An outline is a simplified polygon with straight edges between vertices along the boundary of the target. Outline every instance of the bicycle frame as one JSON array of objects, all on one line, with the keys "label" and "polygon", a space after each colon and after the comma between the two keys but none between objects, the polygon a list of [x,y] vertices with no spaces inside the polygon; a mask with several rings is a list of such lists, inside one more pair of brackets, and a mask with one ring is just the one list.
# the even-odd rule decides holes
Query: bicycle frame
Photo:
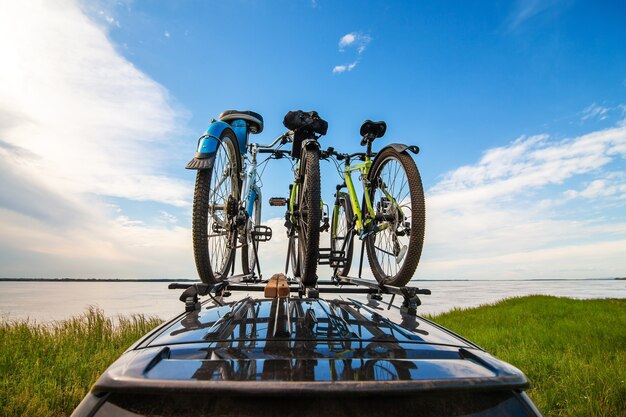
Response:
[{"label": "bicycle frame", "polygon": [[[247,165],[242,189],[240,205],[245,208],[246,215],[251,218],[254,205],[254,202],[257,197],[261,202],[261,191],[257,184],[258,183],[257,166],[258,166],[257,159],[260,149],[271,149],[279,142],[284,140],[289,141],[289,136],[291,132],[287,132],[274,140],[271,144],[265,145],[253,143],[248,146],[250,148],[249,157],[250,161]],[[246,162],[248,158],[246,154]]]},{"label": "bicycle frame", "polygon": [[[359,171],[361,175],[365,198],[365,208],[370,215],[367,220],[367,224],[368,226],[375,214],[370,197],[370,188],[368,183],[364,180],[368,175],[371,168],[372,162],[370,157],[366,157],[365,162],[351,166],[347,160],[343,174],[345,183],[347,187],[349,199],[353,210],[356,216],[355,229],[357,233],[361,234],[366,226],[363,222],[363,214],[351,176],[352,172]],[[336,210],[333,215],[336,216]],[[336,223],[338,219],[334,219]]]},{"label": "bicycle frame", "polygon": [[[353,165],[347,159],[343,172],[344,182],[347,188],[347,195],[356,218],[354,230],[362,238],[376,217],[376,212],[371,200],[371,186],[367,178],[369,174],[373,161],[371,157],[366,155],[364,162]],[[358,196],[354,186],[351,173],[356,171],[360,171],[360,177],[364,192],[365,207],[362,208],[358,200]],[[404,213],[401,206],[390,194],[382,183],[381,190],[389,200],[397,209],[404,218]],[[377,231],[384,230],[388,225],[384,223],[379,225]],[[335,225],[339,219],[336,218],[338,214],[334,209],[333,214]]]},{"label": "bicycle frame", "polygon": [[[248,218],[252,216],[255,198],[258,198],[260,202],[262,200],[260,187],[258,187],[257,165],[257,152],[255,144],[253,144],[252,149],[250,153],[251,157],[250,163],[247,165],[242,190],[240,203],[244,208]],[[262,206],[258,207],[260,211]]]},{"label": "bicycle frame", "polygon": [[[290,220],[292,224],[296,224],[295,212],[295,208],[297,203],[297,199],[299,188],[299,181],[294,181],[292,188],[291,186],[291,191],[289,201],[289,206]],[[295,173],[299,172],[300,164],[299,161],[294,170]]]}]

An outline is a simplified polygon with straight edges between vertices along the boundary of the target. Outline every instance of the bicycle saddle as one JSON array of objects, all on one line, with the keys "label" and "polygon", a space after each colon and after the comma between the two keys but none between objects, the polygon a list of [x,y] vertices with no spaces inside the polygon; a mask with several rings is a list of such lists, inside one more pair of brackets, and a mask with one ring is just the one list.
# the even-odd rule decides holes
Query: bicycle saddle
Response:
[{"label": "bicycle saddle", "polygon": [[383,137],[386,131],[386,124],[384,121],[374,122],[370,120],[366,120],[362,125],[360,129],[360,135],[364,137],[368,136],[373,139]]},{"label": "bicycle saddle", "polygon": [[299,129],[305,131],[314,132],[321,135],[325,135],[327,133],[328,123],[320,117],[316,111],[305,112],[300,110],[290,111],[285,115],[283,122],[284,126],[289,129],[294,131]]},{"label": "bicycle saddle", "polygon": [[262,133],[263,129],[263,119],[261,115],[257,113],[250,111],[227,110],[218,115],[218,120],[228,122],[233,120],[240,119],[247,121],[249,125],[250,132],[254,134]]}]

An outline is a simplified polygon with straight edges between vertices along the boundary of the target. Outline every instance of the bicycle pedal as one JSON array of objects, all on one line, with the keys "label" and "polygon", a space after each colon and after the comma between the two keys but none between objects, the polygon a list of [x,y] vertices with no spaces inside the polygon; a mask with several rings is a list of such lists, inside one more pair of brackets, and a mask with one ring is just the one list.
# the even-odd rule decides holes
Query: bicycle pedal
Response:
[{"label": "bicycle pedal", "polygon": [[272,230],[269,226],[258,225],[253,227],[253,229],[251,233],[253,240],[254,240],[258,242],[266,242],[272,239]]},{"label": "bicycle pedal", "polygon": [[271,206],[279,207],[286,206],[288,202],[288,199],[280,197],[271,197],[269,200],[270,207]]}]

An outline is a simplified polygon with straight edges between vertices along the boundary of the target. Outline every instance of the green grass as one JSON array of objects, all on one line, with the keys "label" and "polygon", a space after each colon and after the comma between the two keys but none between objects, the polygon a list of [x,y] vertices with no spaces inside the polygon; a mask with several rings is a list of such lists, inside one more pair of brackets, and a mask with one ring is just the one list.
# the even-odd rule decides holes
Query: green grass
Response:
[{"label": "green grass", "polygon": [[531,381],[532,388],[527,392],[545,416],[626,416],[626,299],[594,300],[576,300],[544,296],[531,296],[506,300],[493,305],[465,310],[457,310],[432,317],[438,323],[456,332],[482,347],[495,356],[514,365],[523,371]]},{"label": "green grass", "polygon": [[[435,321],[466,337],[500,358],[515,365],[527,374],[533,385],[529,393],[545,416],[626,416],[626,300],[577,300],[540,296],[508,299],[495,305],[466,310],[457,310],[434,317]],[[116,319],[106,318],[101,311],[92,309],[81,316],[54,324],[39,325],[27,322],[0,322],[0,416],[36,415],[41,416],[69,415],[98,377],[125,349],[159,323],[158,319],[138,316]]]},{"label": "green grass", "polygon": [[65,321],[45,325],[26,322],[12,322],[0,321],[0,416],[68,416],[78,404],[101,373],[126,349],[140,337],[159,324],[160,320],[137,315],[126,318],[113,319],[105,317],[101,310],[91,309],[82,315]]}]

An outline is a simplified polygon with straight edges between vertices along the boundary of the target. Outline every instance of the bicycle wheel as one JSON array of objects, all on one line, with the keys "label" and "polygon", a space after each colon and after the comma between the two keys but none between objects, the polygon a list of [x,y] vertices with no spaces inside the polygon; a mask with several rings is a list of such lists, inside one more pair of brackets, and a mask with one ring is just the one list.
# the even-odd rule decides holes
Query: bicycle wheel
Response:
[{"label": "bicycle wheel", "polygon": [[301,180],[298,191],[298,209],[299,213],[297,225],[297,237],[295,241],[297,249],[300,277],[305,286],[315,286],[317,279],[316,272],[318,259],[320,224],[322,213],[320,197],[320,184],[319,153],[317,149],[309,150],[303,149],[300,165]]},{"label": "bicycle wheel", "polygon": [[348,276],[351,266],[353,254],[353,240],[349,238],[348,230],[350,230],[353,217],[353,210],[347,195],[341,195],[339,198],[339,204],[334,206],[331,224],[331,251],[339,251],[343,250],[346,261],[344,266],[337,269],[336,274],[339,276]]},{"label": "bicycle wheel", "polygon": [[256,264],[256,254],[254,248],[254,243],[252,240],[252,232],[256,226],[261,224],[261,203],[257,195],[253,204],[252,215],[248,218],[245,230],[244,236],[241,236],[242,242],[242,250],[241,254],[242,260],[242,270],[243,274],[250,274],[255,272]]},{"label": "bicycle wheel", "polygon": [[376,213],[374,224],[378,231],[367,238],[365,243],[370,266],[376,279],[389,285],[398,286],[406,285],[416,270],[422,251],[425,227],[425,206],[423,189],[420,174],[412,158],[407,153],[399,153],[390,147],[378,154],[372,166],[369,177],[372,188],[369,193]]},{"label": "bicycle wheel", "polygon": [[237,238],[237,231],[234,224],[239,198],[239,181],[240,159],[236,138],[230,130],[225,130],[220,140],[212,169],[199,170],[196,179],[192,217],[193,247],[196,267],[201,280],[206,283],[214,283],[226,277],[235,255]]}]

